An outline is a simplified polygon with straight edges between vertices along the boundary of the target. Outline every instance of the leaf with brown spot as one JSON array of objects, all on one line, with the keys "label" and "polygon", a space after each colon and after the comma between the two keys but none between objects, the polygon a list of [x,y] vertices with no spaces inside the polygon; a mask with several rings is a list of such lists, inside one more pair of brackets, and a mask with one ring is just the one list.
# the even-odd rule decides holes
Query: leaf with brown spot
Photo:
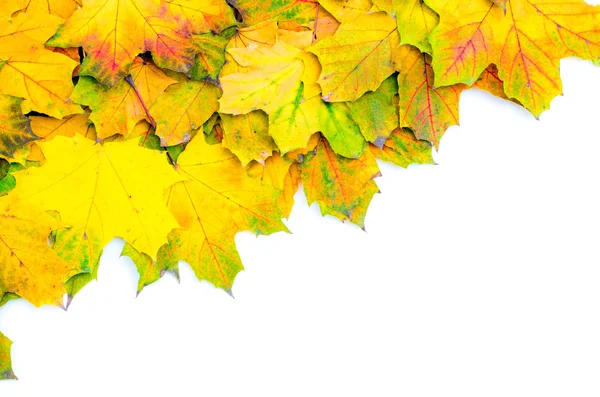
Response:
[{"label": "leaf with brown spot", "polygon": [[432,146],[429,142],[417,139],[411,131],[407,129],[396,129],[386,141],[382,148],[371,145],[371,151],[375,157],[384,161],[393,163],[405,168],[412,164],[435,164],[432,155]]},{"label": "leaf with brown spot", "polygon": [[36,140],[38,137],[32,130],[30,120],[22,114],[21,109],[22,99],[6,95],[0,95],[0,157],[4,157],[9,159],[14,156],[16,151],[21,148],[29,142]]}]

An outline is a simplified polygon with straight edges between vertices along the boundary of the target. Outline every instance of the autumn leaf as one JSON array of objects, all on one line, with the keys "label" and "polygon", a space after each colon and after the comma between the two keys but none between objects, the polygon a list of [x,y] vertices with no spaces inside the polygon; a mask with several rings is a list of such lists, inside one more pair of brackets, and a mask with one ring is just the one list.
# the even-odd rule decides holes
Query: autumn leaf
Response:
[{"label": "autumn leaf", "polygon": [[78,135],[72,138],[56,137],[52,141],[40,143],[46,161],[43,167],[26,169],[16,173],[17,187],[11,194],[22,202],[40,209],[58,211],[63,222],[69,228],[64,231],[64,248],[72,252],[69,256],[74,264],[83,269],[96,262],[99,252],[98,248],[105,245],[116,236],[124,238],[139,250],[152,256],[156,255],[159,247],[166,242],[166,235],[178,225],[161,200],[164,190],[180,179],[177,174],[169,165],[163,153],[138,147],[136,141],[116,142],[100,145]]},{"label": "autumn leaf", "polygon": [[323,214],[333,215],[343,220],[348,220],[363,228],[366,209],[373,195],[379,191],[373,179],[381,174],[375,159],[368,150],[359,159],[347,159],[336,154],[325,140],[321,139],[313,152],[309,153],[300,168],[305,192],[309,203],[317,202]]},{"label": "autumn leaf", "polygon": [[431,65],[431,56],[422,53],[412,46],[402,46],[398,54],[398,68],[400,72],[398,76],[400,120],[400,126],[409,128],[414,131],[416,137],[430,142],[437,148],[441,138],[449,126],[458,124],[458,104],[460,93],[465,87],[461,84],[445,87],[434,88],[434,75]]},{"label": "autumn leaf", "polygon": [[17,379],[13,372],[10,354],[12,343],[7,337],[0,333],[0,380],[7,379]]},{"label": "autumn leaf", "polygon": [[222,145],[237,156],[243,166],[254,160],[261,162],[270,157],[272,153],[277,147],[269,135],[269,124],[268,117],[263,111],[253,111],[249,113],[241,115],[235,115],[221,114],[221,125],[223,129],[223,138]]},{"label": "autumn leaf", "polygon": [[[244,231],[265,235],[288,230],[281,219],[289,217],[301,184],[309,203],[317,202],[322,213],[363,227],[371,199],[379,190],[373,179],[380,175],[376,159],[404,167],[414,164],[435,164],[432,153],[449,127],[458,124],[460,92],[475,87],[526,108],[537,118],[562,91],[559,70],[561,58],[576,56],[600,64],[600,8],[581,1],[503,0],[448,1],[429,0],[3,0],[0,5],[0,305],[21,297],[36,305],[69,303],[97,275],[100,257],[106,244],[116,236],[126,240],[122,254],[132,259],[140,274],[137,293],[169,272],[178,275],[178,261],[188,261],[197,277],[231,293],[235,277],[244,268],[234,237]],[[0,335],[0,378],[11,378],[10,341]]]},{"label": "autumn leaf", "polygon": [[600,8],[582,2],[549,3],[533,0],[509,0],[505,2],[505,10],[491,2],[483,0],[466,3],[453,1],[449,2],[431,0],[427,3],[441,15],[440,24],[432,33],[431,42],[433,49],[433,66],[436,77],[436,85],[449,85],[458,83],[473,84],[491,62],[498,66],[498,75],[504,83],[504,89],[508,97],[516,99],[526,107],[537,117],[547,108],[554,97],[562,92],[559,70],[559,59],[573,55],[598,62],[600,54],[600,38],[596,29]]},{"label": "autumn leaf", "polygon": [[399,121],[398,116],[394,102],[394,98],[398,93],[398,85],[396,76],[392,75],[385,80],[377,90],[365,93],[362,97],[355,101],[348,104],[351,110],[352,117],[360,127],[360,131],[367,141],[381,147],[392,131],[398,127]]},{"label": "autumn leaf", "polygon": [[22,4],[21,9],[26,12],[46,12],[49,14],[54,15],[66,19],[70,17],[76,9],[82,5],[81,0],[17,0]]},{"label": "autumn leaf", "polygon": [[52,34],[60,22],[60,18],[43,14],[27,15],[23,13],[16,17],[11,23],[0,20],[0,79],[3,83],[0,87],[1,94],[24,98],[22,106],[23,112],[35,111],[59,118],[69,114],[82,113],[81,107],[69,101],[69,97],[73,89],[72,72],[78,63],[61,54],[50,51],[43,46],[43,42]]},{"label": "autumn leaf", "polygon": [[220,79],[223,94],[220,100],[220,112],[231,114],[244,114],[257,109],[264,110],[267,114],[271,114],[287,103],[295,99],[299,88],[304,67],[300,55],[300,51],[278,40],[272,47],[247,47],[236,49],[232,48],[228,51],[236,62],[243,67],[245,71],[226,75]]},{"label": "autumn leaf", "polygon": [[[183,180],[169,188],[165,194],[166,205],[182,227],[171,232],[167,249],[170,257],[188,262],[199,279],[209,281],[216,286],[227,290],[231,289],[235,275],[243,268],[234,241],[235,234],[240,231],[247,230],[257,234],[267,234],[287,230],[281,221],[282,214],[277,204],[279,191],[269,185],[262,185],[247,175],[235,156],[228,150],[218,145],[208,145],[200,134],[188,144],[178,160],[177,168]],[[158,268],[165,268],[164,262],[157,262]]]},{"label": "autumn leaf", "polygon": [[182,80],[182,81],[169,87],[150,107],[150,112],[156,123],[156,134],[160,137],[162,146],[170,146],[189,141],[193,130],[205,123],[219,108],[219,98],[222,92],[216,85],[207,81]]},{"label": "autumn leaf", "polygon": [[307,50],[317,56],[322,66],[322,70],[319,83],[323,89],[323,98],[327,101],[335,102],[344,101],[354,101],[367,91],[374,91],[394,70],[392,60],[392,52],[399,43],[399,37],[394,19],[382,11],[377,13],[363,15],[353,23],[342,24],[333,36],[323,39]]},{"label": "autumn leaf", "polygon": [[264,186],[271,186],[281,191],[278,201],[278,205],[282,212],[283,218],[289,218],[294,202],[294,196],[299,188],[300,178],[300,172],[297,163],[279,155],[277,152],[272,155],[263,164],[256,162],[252,164],[248,167],[248,175],[258,181]]},{"label": "autumn leaf", "polygon": [[412,164],[435,164],[432,155],[432,146],[429,142],[417,139],[411,131],[407,129],[395,129],[381,148],[371,145],[371,151],[375,157],[384,161],[393,163],[405,168]]},{"label": "autumn leaf", "polygon": [[145,61],[138,57],[134,62],[131,68],[131,80],[125,79],[110,87],[98,83],[94,78],[81,76],[71,96],[72,101],[79,104],[88,106],[92,111],[89,118],[94,124],[99,138],[104,139],[116,134],[129,135],[140,121],[145,120],[154,122],[150,113],[149,109],[168,87],[176,82],[150,62]]},{"label": "autumn leaf", "polygon": [[184,21],[192,29],[193,33],[203,33],[212,32],[219,33],[227,28],[236,24],[234,13],[225,0],[166,0],[175,18]]},{"label": "autumn leaf", "polygon": [[395,15],[401,40],[400,44],[408,44],[416,47],[422,52],[431,54],[432,48],[428,38],[439,21],[439,16],[426,4],[421,0],[392,0],[393,6],[393,11]]},{"label": "autumn leaf", "polygon": [[18,295],[36,306],[47,304],[61,305],[64,292],[63,283],[77,271],[55,253],[48,244],[48,238],[52,230],[58,227],[57,221],[45,213],[11,196],[4,196],[0,201],[0,219],[2,226],[0,230],[0,261],[3,265],[0,269],[0,292],[5,293],[10,292]]},{"label": "autumn leaf", "polygon": [[30,120],[21,113],[22,99],[0,94],[0,156],[11,159],[16,151],[29,142],[38,139],[32,130]]},{"label": "autumn leaf", "polygon": [[193,36],[193,42],[197,52],[194,63],[191,68],[189,73],[191,77],[198,80],[207,79],[215,81],[217,80],[220,72],[226,61],[225,49],[236,30],[232,28],[222,35],[218,35],[211,32]]},{"label": "autumn leaf", "polygon": [[152,51],[154,61],[159,67],[187,73],[194,63],[196,51],[189,38],[189,25],[181,7],[164,8],[159,0],[83,0],[83,6],[75,12],[46,44],[62,48],[83,46],[88,56],[82,61],[80,75],[91,76],[103,84],[112,86],[128,74],[137,55],[146,51]]},{"label": "autumn leaf", "polygon": [[266,20],[287,21],[293,20],[302,23],[306,23],[315,18],[316,10],[319,3],[315,0],[264,0],[260,1],[256,0],[233,0],[232,3],[240,13],[246,25],[252,25]]}]

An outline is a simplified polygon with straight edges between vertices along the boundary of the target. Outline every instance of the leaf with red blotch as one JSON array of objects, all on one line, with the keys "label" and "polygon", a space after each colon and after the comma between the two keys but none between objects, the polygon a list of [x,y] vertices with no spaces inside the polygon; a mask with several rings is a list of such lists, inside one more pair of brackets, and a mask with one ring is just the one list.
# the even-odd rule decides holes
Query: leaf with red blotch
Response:
[{"label": "leaf with red blotch", "polygon": [[422,53],[414,47],[406,45],[401,47],[397,56],[397,67],[400,72],[398,76],[400,120],[400,126],[410,128],[418,139],[430,141],[437,148],[441,138],[449,126],[458,124],[458,103],[460,94],[466,86],[462,84],[458,84],[447,87],[434,88],[434,74],[431,65],[431,56]]},{"label": "leaf with red blotch", "polygon": [[128,74],[137,55],[147,51],[152,52],[154,62],[160,67],[187,73],[194,63],[196,50],[190,38],[190,26],[182,15],[183,11],[176,7],[171,10],[159,0],[84,0],[82,7],[75,12],[47,43],[48,45],[65,48],[83,46],[88,55],[82,62],[80,74],[94,77],[101,83],[112,86]]},{"label": "leaf with red blotch", "polygon": [[[499,78],[504,81],[504,90],[507,96],[517,100],[537,117],[548,108],[552,99],[563,92],[559,72],[559,59],[569,56],[576,56],[598,63],[600,58],[600,30],[598,26],[600,7],[587,4],[583,1],[549,2],[538,0],[511,0],[492,2],[488,0],[462,1],[428,0],[428,4],[440,15],[440,23],[429,38],[433,49],[433,67],[436,77],[436,87],[463,83],[471,85],[477,80],[486,67],[493,63],[497,65]],[[497,4],[504,3],[504,9]]]}]

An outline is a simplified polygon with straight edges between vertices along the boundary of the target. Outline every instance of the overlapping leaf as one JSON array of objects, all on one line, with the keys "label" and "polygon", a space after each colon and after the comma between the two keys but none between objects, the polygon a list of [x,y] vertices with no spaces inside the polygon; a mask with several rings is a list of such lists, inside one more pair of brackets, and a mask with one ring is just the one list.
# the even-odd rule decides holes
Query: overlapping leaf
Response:
[{"label": "overlapping leaf", "polygon": [[[236,274],[244,268],[233,238],[242,230],[264,235],[287,230],[281,219],[289,217],[297,190],[302,186],[309,203],[317,202],[322,213],[364,227],[368,205],[378,189],[373,179],[379,175],[376,158],[405,168],[411,164],[434,164],[432,152],[448,128],[459,123],[458,105],[461,92],[472,86],[527,108],[537,118],[561,91],[559,61],[571,55],[600,63],[600,8],[581,1],[503,0],[448,1],[428,0],[9,0],[0,2],[0,304],[21,297],[36,305],[68,303],[97,274],[99,259],[105,245],[116,236],[127,240],[122,254],[131,258],[140,272],[138,292],[168,272],[177,274],[179,260],[188,261],[197,276],[230,293]],[[10,341],[0,334],[0,378],[14,378],[10,362]]]}]

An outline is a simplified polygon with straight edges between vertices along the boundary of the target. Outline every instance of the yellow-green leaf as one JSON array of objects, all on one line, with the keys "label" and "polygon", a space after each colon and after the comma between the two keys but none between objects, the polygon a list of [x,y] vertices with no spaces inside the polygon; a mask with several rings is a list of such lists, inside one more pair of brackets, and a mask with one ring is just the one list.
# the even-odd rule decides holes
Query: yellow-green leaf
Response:
[{"label": "yellow-green leaf", "polygon": [[317,55],[322,67],[319,83],[323,90],[323,97],[326,101],[335,102],[356,100],[366,92],[376,90],[383,81],[394,72],[392,60],[392,53],[399,43],[399,37],[395,20],[383,11],[371,14],[365,14],[352,23],[342,24],[335,34],[318,42],[307,50]]}]

